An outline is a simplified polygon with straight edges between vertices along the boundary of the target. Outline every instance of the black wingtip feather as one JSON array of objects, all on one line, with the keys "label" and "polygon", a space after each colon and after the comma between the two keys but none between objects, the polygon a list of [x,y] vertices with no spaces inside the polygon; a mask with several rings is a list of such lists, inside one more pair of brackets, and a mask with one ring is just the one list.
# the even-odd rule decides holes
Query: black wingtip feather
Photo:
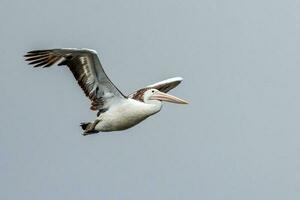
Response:
[{"label": "black wingtip feather", "polygon": [[47,58],[43,58],[45,59],[40,59],[34,60],[31,62],[28,63],[31,65],[39,63],[47,61]]},{"label": "black wingtip feather", "polygon": [[49,50],[34,50],[32,51],[28,51],[27,54],[34,54],[47,53],[51,51]]},{"label": "black wingtip feather", "polygon": [[34,68],[42,66],[47,64],[47,61],[45,61],[40,63],[39,63],[33,66]]},{"label": "black wingtip feather", "polygon": [[47,55],[43,55],[45,56],[36,56],[30,57],[25,59],[25,61],[32,61],[40,59],[47,58]]}]

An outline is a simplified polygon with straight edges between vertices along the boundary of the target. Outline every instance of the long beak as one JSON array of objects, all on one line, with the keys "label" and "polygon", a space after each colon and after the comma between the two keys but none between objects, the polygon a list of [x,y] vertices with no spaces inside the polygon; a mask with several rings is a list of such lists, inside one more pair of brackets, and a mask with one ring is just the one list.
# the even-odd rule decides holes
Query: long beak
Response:
[{"label": "long beak", "polygon": [[169,102],[180,104],[188,104],[188,102],[187,101],[174,96],[169,94],[158,91],[157,92],[153,94],[150,98],[152,100],[159,100]]}]

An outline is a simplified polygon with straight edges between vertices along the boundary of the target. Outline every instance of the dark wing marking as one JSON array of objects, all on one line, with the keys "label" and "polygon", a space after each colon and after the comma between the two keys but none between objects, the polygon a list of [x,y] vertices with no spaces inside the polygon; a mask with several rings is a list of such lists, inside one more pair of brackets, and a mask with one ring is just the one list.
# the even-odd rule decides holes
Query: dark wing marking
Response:
[{"label": "dark wing marking", "polygon": [[139,90],[138,90],[135,92],[129,95],[128,98],[131,98],[138,101],[143,102],[144,102],[144,92],[145,92],[150,88],[143,88]]},{"label": "dark wing marking", "polygon": [[65,65],[70,69],[78,83],[84,92],[87,97],[92,101],[91,106],[91,110],[107,109],[113,102],[122,100],[126,98],[114,85],[107,76],[104,71],[101,64],[97,54],[95,51],[87,49],[51,49],[49,50],[43,50],[29,51],[25,56],[27,61],[34,67],[49,67],[55,64],[58,64],[58,66]]},{"label": "dark wing marking", "polygon": [[166,92],[165,93],[176,87],[177,85],[181,83],[183,79],[180,77],[176,77],[168,79],[167,79],[145,87],[145,88],[140,89],[129,95],[128,94],[128,98],[131,98],[136,100],[139,101],[143,102],[143,96],[145,91],[149,89],[156,89],[162,92]]}]

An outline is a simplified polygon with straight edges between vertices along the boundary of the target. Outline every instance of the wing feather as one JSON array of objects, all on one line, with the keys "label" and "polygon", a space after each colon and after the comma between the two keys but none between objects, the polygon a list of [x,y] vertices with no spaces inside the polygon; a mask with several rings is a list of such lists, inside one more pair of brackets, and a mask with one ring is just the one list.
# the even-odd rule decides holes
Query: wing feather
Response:
[{"label": "wing feather", "polygon": [[40,50],[30,51],[24,56],[31,66],[36,67],[49,67],[55,64],[59,66],[63,65],[67,65],[70,70],[73,74],[75,78],[87,97],[92,101],[91,105],[91,109],[94,110],[107,109],[113,102],[122,100],[126,98],[114,85],[107,76],[104,71],[101,64],[97,54],[95,51],[87,49],[52,49],[48,50]]},{"label": "wing feather", "polygon": [[148,88],[154,88],[160,90],[162,92],[167,92],[174,88],[182,82],[183,78],[179,77],[173,77],[175,78],[170,78],[153,84],[145,87]]}]

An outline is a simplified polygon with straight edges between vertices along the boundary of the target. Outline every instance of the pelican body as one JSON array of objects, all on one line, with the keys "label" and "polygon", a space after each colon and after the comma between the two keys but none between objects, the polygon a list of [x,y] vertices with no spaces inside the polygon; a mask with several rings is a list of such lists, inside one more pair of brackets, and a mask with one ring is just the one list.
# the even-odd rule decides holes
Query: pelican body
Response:
[{"label": "pelican body", "polygon": [[95,129],[101,131],[111,131],[124,130],[129,128],[137,124],[145,119],[150,116],[160,111],[162,105],[161,101],[156,104],[148,104],[137,101],[129,98],[129,99],[113,107],[106,112],[105,112],[98,117],[96,118],[101,122],[96,125]]},{"label": "pelican body", "polygon": [[26,60],[35,67],[49,67],[55,64],[59,66],[66,65],[71,71],[87,97],[91,100],[91,105],[90,109],[94,111],[98,111],[96,119],[92,122],[85,122],[81,123],[81,126],[84,131],[82,135],[87,135],[100,132],[115,131],[124,130],[130,128],[144,120],[150,116],[160,111],[162,107],[162,101],[164,101],[181,104],[187,104],[188,102],[184,100],[166,93],[167,92],[177,86],[183,79],[179,77],[171,78],[142,88],[127,96],[123,95],[107,76],[104,71],[101,64],[96,51],[88,49],[74,49],[65,48],[61,49],[54,49],[29,51],[25,56]]}]

